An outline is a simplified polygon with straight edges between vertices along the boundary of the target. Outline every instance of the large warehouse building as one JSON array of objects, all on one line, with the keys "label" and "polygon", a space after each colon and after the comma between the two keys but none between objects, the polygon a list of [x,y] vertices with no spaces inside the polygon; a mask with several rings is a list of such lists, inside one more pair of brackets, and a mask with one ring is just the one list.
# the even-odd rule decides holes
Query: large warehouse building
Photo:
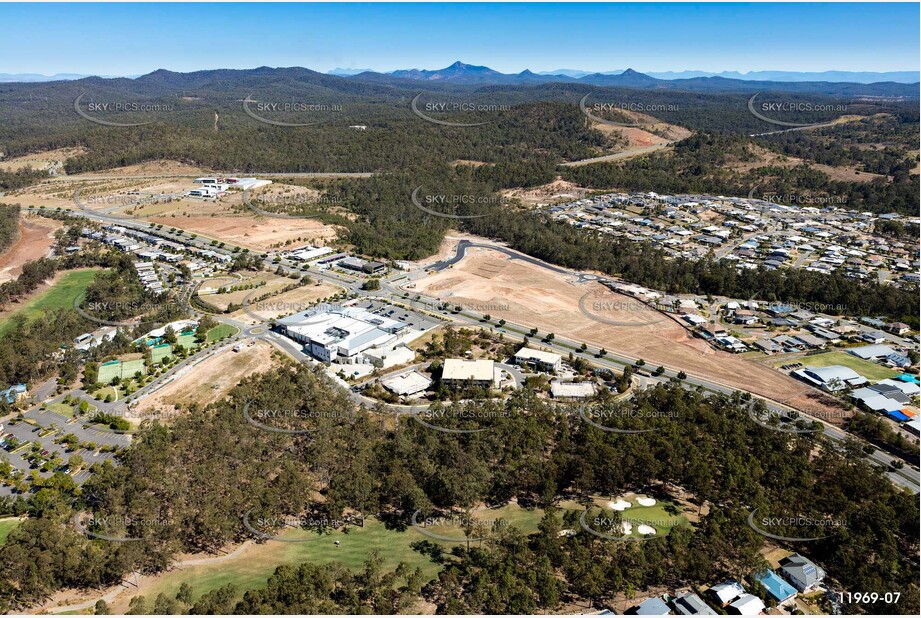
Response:
[{"label": "large warehouse building", "polygon": [[344,364],[365,363],[363,351],[392,344],[407,327],[405,323],[382,316],[360,308],[323,304],[306,311],[278,320],[278,325],[281,333],[304,345],[304,351],[322,362],[334,362]]}]

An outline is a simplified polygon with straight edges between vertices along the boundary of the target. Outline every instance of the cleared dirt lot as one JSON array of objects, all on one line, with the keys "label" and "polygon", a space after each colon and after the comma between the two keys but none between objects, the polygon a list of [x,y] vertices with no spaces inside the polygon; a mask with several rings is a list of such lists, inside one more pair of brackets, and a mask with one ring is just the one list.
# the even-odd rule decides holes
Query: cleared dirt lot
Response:
[{"label": "cleared dirt lot", "polygon": [[[268,272],[243,272],[240,279],[226,277],[203,280],[199,294],[204,300],[222,310],[226,310],[230,304],[242,304],[247,297],[255,297],[276,292],[287,285],[295,283],[293,279],[281,276]],[[218,294],[204,294],[201,292],[209,288],[214,289],[239,287],[248,285],[256,286],[248,289],[241,289]]]},{"label": "cleared dirt lot", "polygon": [[[336,294],[343,290],[339,287],[324,282],[319,285],[312,283],[307,285],[273,296],[262,301],[248,302],[246,310],[242,309],[229,315],[235,319],[250,324],[254,324],[304,310],[316,301]],[[252,291],[246,293],[252,299],[258,298],[264,288],[257,288],[254,295]]]},{"label": "cleared dirt lot", "polygon": [[570,201],[583,197],[587,190],[580,187],[574,183],[565,181],[558,177],[555,181],[537,187],[526,189],[508,189],[500,192],[506,198],[520,200],[523,204],[532,206],[560,201]]},{"label": "cleared dirt lot", "polygon": [[684,328],[666,317],[651,323],[617,326],[594,320],[580,312],[580,298],[588,293],[604,291],[605,297],[617,297],[624,307],[606,316],[626,323],[645,322],[644,314],[635,310],[636,301],[628,297],[610,294],[601,284],[590,283],[575,285],[563,276],[490,250],[476,249],[468,252],[464,260],[452,268],[419,280],[417,289],[432,296],[475,304],[488,304],[497,308],[490,312],[493,318],[503,318],[516,323],[530,325],[576,341],[582,341],[633,357],[641,357],[651,366],[664,365],[669,368],[682,369],[689,374],[743,390],[747,390],[780,402],[799,400],[810,390],[805,385],[769,368],[711,348],[702,340],[691,337]]},{"label": "cleared dirt lot", "polygon": [[17,239],[0,257],[0,283],[13,279],[21,274],[23,265],[27,262],[46,256],[54,241],[54,232],[61,227],[60,223],[52,220],[20,215],[19,224],[19,235]]},{"label": "cleared dirt lot", "polygon": [[[34,207],[74,209],[78,207],[74,195],[79,192],[78,199],[82,207],[116,216],[131,216],[235,244],[258,252],[304,244],[326,244],[338,237],[338,229],[311,218],[285,219],[259,215],[245,206],[242,191],[230,191],[216,199],[189,198],[183,194],[195,186],[192,181],[196,176],[209,175],[208,170],[172,161],[155,161],[141,164],[93,173],[51,178],[41,183],[10,193],[8,201]],[[318,208],[335,207],[326,203],[318,190],[307,187],[274,182],[269,186],[255,190],[251,195],[263,204],[283,207],[289,204],[316,204]]]},{"label": "cleared dirt lot", "polygon": [[[774,166],[784,168],[794,168],[807,162],[795,157],[783,156],[754,144],[749,149],[759,157],[753,161],[729,163],[728,167],[736,171],[747,172],[752,169],[767,166]],[[883,175],[867,172],[863,172],[855,168],[846,166],[832,166],[814,163],[806,163],[812,168],[827,174],[831,180],[849,182],[871,182],[877,179],[886,179]]]},{"label": "cleared dirt lot", "polygon": [[155,411],[171,412],[177,407],[185,407],[193,403],[205,406],[222,398],[246,376],[263,372],[274,366],[273,347],[269,344],[258,340],[253,346],[245,345],[238,353],[231,350],[224,351],[188,369],[181,375],[165,386],[139,401],[133,409],[133,420],[140,421]]},{"label": "cleared dirt lot", "polygon": [[35,169],[46,169],[55,164],[66,161],[68,159],[85,153],[87,149],[81,148],[62,148],[57,150],[46,151],[5,159],[0,159],[0,169],[4,169],[8,171],[16,171],[28,167]]},{"label": "cleared dirt lot", "polygon": [[297,242],[325,242],[336,238],[337,234],[336,229],[313,219],[278,219],[253,215],[219,216],[198,216],[186,215],[171,217],[151,217],[149,221],[167,226],[179,228],[213,238],[217,238],[252,250],[263,251],[283,245],[289,240]]}]

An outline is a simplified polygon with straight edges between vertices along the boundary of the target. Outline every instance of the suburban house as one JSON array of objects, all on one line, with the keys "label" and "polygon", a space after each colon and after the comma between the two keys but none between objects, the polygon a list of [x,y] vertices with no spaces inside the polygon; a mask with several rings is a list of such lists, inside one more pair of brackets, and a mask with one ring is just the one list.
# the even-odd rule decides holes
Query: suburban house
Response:
[{"label": "suburban house", "polygon": [[748,616],[760,615],[765,608],[764,603],[756,596],[749,594],[745,594],[728,605],[727,611],[732,614]]},{"label": "suburban house", "polygon": [[740,583],[736,581],[730,580],[713,586],[707,592],[720,607],[725,607],[734,600],[746,594],[746,592]]},{"label": "suburban house", "polygon": [[691,591],[674,599],[672,604],[676,612],[680,615],[717,615],[717,613],[711,608],[696,594]]},{"label": "suburban house", "polygon": [[671,614],[671,610],[667,604],[659,597],[654,597],[644,601],[637,606],[631,609],[629,613],[637,615],[641,615],[662,616]]},{"label": "suburban house", "polygon": [[754,579],[760,583],[771,597],[780,605],[782,605],[794,599],[797,593],[795,588],[785,581],[772,570],[769,569],[754,575]]},{"label": "suburban house", "polygon": [[824,570],[806,558],[798,554],[794,554],[780,561],[780,570],[786,579],[801,592],[809,591],[814,588],[823,581],[825,574]]}]

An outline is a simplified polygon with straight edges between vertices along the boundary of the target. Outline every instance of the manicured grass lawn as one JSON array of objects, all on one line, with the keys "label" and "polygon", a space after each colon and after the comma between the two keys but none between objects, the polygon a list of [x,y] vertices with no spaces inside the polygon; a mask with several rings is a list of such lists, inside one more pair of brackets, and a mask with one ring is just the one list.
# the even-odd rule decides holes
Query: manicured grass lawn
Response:
[{"label": "manicured grass lawn", "polygon": [[[426,540],[441,545],[448,553],[454,544],[434,540],[409,527],[402,531],[388,529],[378,520],[369,518],[363,527],[352,526],[347,533],[338,531],[325,535],[299,530],[289,530],[279,535],[286,539],[302,538],[311,540],[304,542],[267,541],[251,547],[238,557],[206,565],[188,566],[163,574],[152,585],[144,586],[143,593],[150,602],[161,592],[173,597],[184,582],[193,587],[194,598],[232,582],[242,591],[263,586],[278,565],[296,565],[306,562],[321,564],[339,562],[351,569],[361,569],[372,551],[376,549],[384,560],[384,568],[391,569],[401,562],[405,562],[412,568],[420,567],[427,578],[434,579],[442,566],[410,547],[413,542]],[[501,508],[475,512],[474,517],[491,520],[502,518],[527,533],[535,532],[544,512],[539,509],[525,510],[514,503]],[[456,536],[453,532],[440,531],[446,536]]]},{"label": "manicured grass lawn", "polygon": [[[638,504],[634,494],[629,494],[624,498],[633,505],[620,512],[621,520],[634,524],[630,536],[640,538],[644,536],[638,532],[638,525],[643,524],[650,525],[656,529],[658,535],[666,535],[674,526],[690,526],[688,519],[681,511],[681,507],[671,502],[659,500],[653,506],[643,506]],[[586,521],[591,528],[592,518],[601,515],[601,510],[595,509],[586,517]],[[610,515],[611,510],[607,505],[607,501],[596,500],[596,504],[600,503],[606,515]],[[609,531],[598,530],[602,532],[609,533]]]},{"label": "manicured grass lawn", "polygon": [[113,401],[117,400],[117,392],[115,388],[111,386],[107,386],[101,389],[100,389],[92,394],[95,399],[99,401],[105,401],[106,396],[111,395]]},{"label": "manicured grass lawn", "polygon": [[864,360],[843,351],[837,351],[803,357],[798,360],[805,366],[811,366],[824,367],[832,365],[842,365],[853,370],[874,382],[897,376],[900,372]]},{"label": "manicured grass lawn", "polygon": [[31,321],[44,315],[46,311],[62,308],[72,308],[75,300],[81,296],[94,278],[98,270],[94,269],[85,269],[65,272],[52,287],[31,299],[19,309],[0,321],[0,339],[4,336],[12,326],[12,316],[22,315]]},{"label": "manicured grass lawn", "polygon": [[220,324],[207,332],[207,341],[210,342],[218,340],[236,334],[240,330],[228,324]]},{"label": "manicured grass lawn", "polygon": [[73,418],[74,414],[74,410],[73,406],[58,402],[46,405],[47,409],[55,413],[69,418]]},{"label": "manicured grass lawn", "polygon": [[3,545],[11,531],[17,527],[21,523],[18,518],[0,519],[0,545]]},{"label": "manicured grass lawn", "polygon": [[377,548],[384,560],[384,568],[391,569],[403,560],[413,568],[420,567],[427,577],[434,578],[441,566],[410,548],[410,542],[426,538],[409,529],[402,532],[387,529],[378,520],[368,519],[364,528],[351,527],[348,533],[339,532],[323,535],[297,530],[280,534],[284,538],[302,538],[311,540],[304,542],[288,542],[268,540],[248,549],[240,556],[227,560],[204,565],[188,566],[163,574],[151,585],[144,587],[142,591],[150,603],[161,592],[174,597],[183,581],[192,587],[195,598],[229,583],[234,583],[240,591],[263,587],[278,565],[298,565],[305,562],[323,564],[337,561],[352,569],[360,569],[371,552]]},{"label": "manicured grass lawn", "polygon": [[[231,325],[219,324],[208,332],[206,340],[209,343],[236,334],[239,330]],[[189,332],[177,335],[176,342],[176,346],[181,346],[188,351],[195,351],[200,347],[194,331]],[[173,348],[168,344],[160,344],[152,348],[152,363],[158,364],[167,359],[173,355]]]}]

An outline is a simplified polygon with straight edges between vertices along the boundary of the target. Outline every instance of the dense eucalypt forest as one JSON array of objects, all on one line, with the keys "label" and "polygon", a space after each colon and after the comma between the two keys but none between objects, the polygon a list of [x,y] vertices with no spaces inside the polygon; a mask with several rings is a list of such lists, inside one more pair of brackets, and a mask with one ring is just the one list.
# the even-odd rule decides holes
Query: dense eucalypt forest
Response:
[{"label": "dense eucalypt forest", "polygon": [[[919,207],[917,176],[907,173],[917,165],[918,108],[914,101],[834,94],[797,92],[799,85],[789,83],[790,93],[762,95],[763,100],[846,108],[850,121],[826,127],[765,136],[777,127],[754,117],[747,106],[752,92],[690,92],[568,83],[533,85],[461,85],[334,77],[303,69],[260,69],[249,71],[208,71],[186,74],[158,71],[135,80],[94,78],[69,82],[0,85],[0,105],[5,109],[0,138],[7,157],[62,147],[83,147],[86,151],[64,162],[68,173],[101,170],[160,158],[175,159],[219,170],[242,172],[393,172],[418,168],[429,170],[459,160],[488,163],[497,188],[534,186],[551,181],[560,174],[589,187],[682,192],[705,192],[745,196],[757,184],[785,192],[827,194],[846,198],[851,208],[881,212],[917,213]],[[592,121],[579,106],[586,96],[589,103],[612,106],[591,115],[626,120],[613,110],[625,105],[664,110],[652,118],[688,129],[694,134],[669,153],[624,162],[561,170],[557,164],[590,157],[624,146],[624,136]],[[122,101],[152,106],[162,111],[107,116],[99,120],[149,123],[142,126],[116,127],[97,125],[73,111],[78,95],[84,102]],[[476,126],[443,126],[422,119],[411,108],[418,96],[421,104],[465,103],[488,109],[444,114],[430,112],[434,119]],[[313,104],[323,109],[317,112],[256,114],[241,104],[248,95],[261,102]],[[845,166],[866,174],[881,175],[873,181],[840,181],[812,165]],[[764,150],[803,162],[801,167],[761,165],[733,167],[732,163],[756,163]],[[795,112],[783,117],[785,121],[810,122],[834,120],[836,116]],[[32,172],[0,174],[0,188],[28,181]],[[271,122],[317,122],[309,127],[275,127]],[[351,125],[367,126],[367,131],[348,130]]]},{"label": "dense eucalypt forest", "polygon": [[[835,448],[818,433],[796,434],[771,430],[752,421],[742,396],[705,395],[674,383],[639,392],[626,404],[648,414],[612,416],[611,426],[655,431],[633,434],[605,432],[585,422],[574,408],[546,402],[525,389],[504,403],[489,401],[458,403],[440,418],[444,428],[487,428],[468,434],[436,432],[408,417],[354,408],[346,394],[328,384],[323,373],[290,363],[244,381],[225,399],[203,409],[194,404],[170,426],[146,425],[115,465],[101,464],[81,490],[64,474],[55,475],[28,501],[7,502],[6,510],[29,515],[0,548],[0,610],[18,610],[71,586],[101,588],[118,583],[126,572],[164,572],[183,552],[212,551],[248,539],[272,544],[243,522],[297,519],[315,530],[362,526],[372,517],[394,532],[422,540],[411,527],[413,513],[444,514],[481,505],[502,506],[513,500],[524,509],[543,508],[544,514],[536,531],[495,524],[483,542],[434,548],[431,543],[414,543],[415,550],[435,561],[437,575],[427,578],[407,567],[384,568],[373,554],[363,569],[347,573],[336,565],[280,567],[264,589],[247,591],[231,586],[204,595],[188,593],[178,607],[222,612],[405,611],[423,598],[443,613],[526,613],[559,609],[563,603],[599,603],[620,593],[656,585],[701,585],[748,574],[764,565],[759,550],[772,542],[747,524],[752,509],[778,516],[812,516],[840,522],[816,542],[779,542],[823,564],[835,585],[847,590],[901,590],[899,605],[885,609],[908,614],[918,603],[919,518],[915,496],[901,492],[861,458],[858,445]],[[680,489],[704,516],[691,526],[674,527],[666,536],[639,543],[607,540],[583,531],[576,512],[557,509],[561,501],[619,495],[652,487]],[[266,431],[246,421],[247,404],[273,410],[324,410],[324,415],[304,415],[298,422],[310,432],[295,434]],[[130,542],[117,542],[79,533],[73,521],[76,515],[92,516],[89,532]],[[145,610],[163,614],[178,601],[147,599]],[[283,534],[268,523],[265,533]]]},{"label": "dense eucalypt forest", "polygon": [[9,248],[17,238],[19,231],[18,232],[20,210],[18,206],[14,205],[0,204],[0,253]]}]

